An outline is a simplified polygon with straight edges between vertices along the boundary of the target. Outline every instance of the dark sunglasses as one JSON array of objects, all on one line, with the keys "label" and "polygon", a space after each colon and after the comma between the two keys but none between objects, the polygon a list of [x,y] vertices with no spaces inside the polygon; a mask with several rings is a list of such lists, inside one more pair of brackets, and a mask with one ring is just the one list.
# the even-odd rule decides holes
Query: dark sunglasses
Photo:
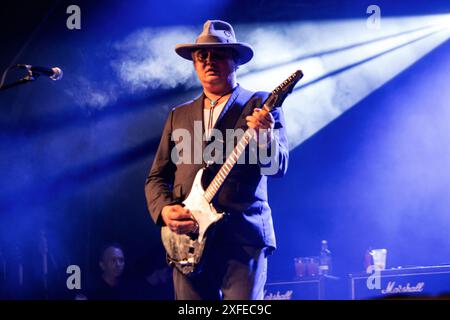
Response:
[{"label": "dark sunglasses", "polygon": [[209,55],[211,60],[223,60],[228,59],[233,57],[233,54],[231,50],[223,49],[206,50],[202,49],[202,50],[195,51],[194,56],[197,61],[204,62],[208,59]]}]

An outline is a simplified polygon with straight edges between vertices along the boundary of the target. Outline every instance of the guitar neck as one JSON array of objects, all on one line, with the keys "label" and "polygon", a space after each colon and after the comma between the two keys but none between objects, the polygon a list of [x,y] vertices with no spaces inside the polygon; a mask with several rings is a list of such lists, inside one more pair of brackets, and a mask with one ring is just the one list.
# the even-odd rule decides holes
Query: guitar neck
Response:
[{"label": "guitar neck", "polygon": [[[210,203],[224,182],[226,178],[242,154],[252,138],[255,131],[251,129],[247,129],[238,143],[226,160],[206,190],[204,194],[205,199]],[[277,105],[281,105],[288,94],[292,92],[294,86],[303,76],[302,70],[297,70],[281,84],[276,88],[272,92],[264,103],[264,104],[260,112],[264,115],[268,113]]]},{"label": "guitar neck", "polygon": [[206,200],[210,203],[230,172],[249,143],[249,142],[253,135],[253,130],[247,129],[242,137],[236,146],[230,154],[212,181],[209,185],[204,194]]},{"label": "guitar neck", "polygon": [[[247,129],[239,141],[236,146],[230,154],[212,181],[209,185],[204,194],[204,196],[209,203],[210,203],[224,182],[229,173],[232,169],[246,148],[255,133],[254,129]],[[271,109],[265,105],[264,106],[261,111],[263,113],[268,113]]]}]

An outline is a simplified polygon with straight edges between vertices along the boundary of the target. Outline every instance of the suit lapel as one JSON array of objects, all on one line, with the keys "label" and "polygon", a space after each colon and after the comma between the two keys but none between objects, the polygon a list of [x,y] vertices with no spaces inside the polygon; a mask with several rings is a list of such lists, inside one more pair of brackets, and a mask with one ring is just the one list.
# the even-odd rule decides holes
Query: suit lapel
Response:
[{"label": "suit lapel", "polygon": [[[203,138],[204,134],[203,119],[203,101],[204,97],[203,92],[201,95],[194,99],[189,108],[190,112],[187,113],[186,121],[187,119],[186,127],[189,131],[191,135],[192,139],[192,149],[191,151],[195,160],[196,161],[200,160],[194,157],[200,157],[202,162],[203,162],[202,154],[205,147],[205,142]],[[201,146],[200,150],[195,147]]]},{"label": "suit lapel", "polygon": [[194,99],[194,100],[191,107],[192,112],[189,112],[189,121],[192,125],[192,131],[194,127],[194,122],[199,121],[203,123],[203,101],[204,97],[203,92],[201,95]]},{"label": "suit lapel", "polygon": [[[244,109],[246,105],[250,99],[253,93],[247,90],[238,87],[233,93],[225,106],[214,127],[220,131],[222,135],[223,141],[220,142],[223,144],[223,150],[224,160],[228,156],[227,151],[231,152],[234,147],[234,141],[226,141],[227,139],[226,130],[235,128],[236,124],[241,122],[241,116]],[[227,148],[227,143],[232,143],[233,145],[232,149]],[[214,166],[216,171],[221,166]]]},{"label": "suit lapel", "polygon": [[234,128],[246,104],[250,98],[252,93],[238,86],[234,91],[231,96],[221,113],[214,127],[218,129],[222,132],[224,138],[225,137],[226,129]]}]

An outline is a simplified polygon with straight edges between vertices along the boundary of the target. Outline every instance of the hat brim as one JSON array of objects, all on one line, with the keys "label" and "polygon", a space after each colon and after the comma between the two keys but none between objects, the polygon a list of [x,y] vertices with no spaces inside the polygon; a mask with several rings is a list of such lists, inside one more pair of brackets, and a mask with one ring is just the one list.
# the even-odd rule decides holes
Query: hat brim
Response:
[{"label": "hat brim", "polygon": [[245,43],[201,43],[199,44],[182,44],[176,45],[175,50],[178,55],[188,60],[192,60],[192,52],[204,48],[230,48],[236,51],[238,54],[239,61],[238,62],[239,65],[243,65],[251,60],[254,54],[253,50],[251,46]]}]

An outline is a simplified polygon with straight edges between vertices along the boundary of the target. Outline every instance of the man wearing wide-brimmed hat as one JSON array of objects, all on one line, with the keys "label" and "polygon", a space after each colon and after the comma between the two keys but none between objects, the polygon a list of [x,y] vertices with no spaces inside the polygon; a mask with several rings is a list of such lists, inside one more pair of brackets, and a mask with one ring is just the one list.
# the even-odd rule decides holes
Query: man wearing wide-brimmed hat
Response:
[{"label": "man wearing wide-brimmed hat", "polygon": [[[189,194],[197,171],[203,167],[205,163],[196,163],[176,162],[171,157],[174,147],[173,132],[178,129],[184,129],[191,133],[193,145],[204,136],[209,137],[214,129],[220,130],[226,138],[226,130],[253,128],[258,132],[265,132],[265,139],[258,140],[258,148],[269,148],[276,163],[274,175],[281,176],[286,172],[288,160],[288,145],[283,114],[281,108],[276,108],[266,115],[260,112],[262,104],[268,96],[268,92],[251,92],[242,88],[236,81],[236,71],[238,66],[249,62],[253,56],[253,49],[249,44],[238,42],[233,29],[229,23],[218,20],[208,20],[204,25],[203,30],[194,44],[181,44],[176,46],[175,52],[185,59],[192,60],[198,77],[203,88],[202,94],[193,100],[173,108],[166,122],[158,149],[151,169],[146,181],[145,191],[149,210],[154,221],[160,225],[164,225],[177,234],[188,234],[196,231],[197,225],[188,209],[180,205]],[[261,172],[262,162],[250,163],[236,164],[213,199],[212,204],[218,211],[227,213],[216,226],[214,236],[208,239],[209,243],[202,270],[198,275],[188,277],[175,268],[173,274],[176,299],[262,299],[267,272],[267,256],[276,246],[274,231],[267,193],[267,176]],[[207,167],[212,177],[216,174],[221,165],[216,163]],[[199,137],[195,133],[195,123],[200,123],[204,134]],[[204,151],[209,142],[199,141]],[[277,130],[277,134],[273,134],[273,130]]]}]

